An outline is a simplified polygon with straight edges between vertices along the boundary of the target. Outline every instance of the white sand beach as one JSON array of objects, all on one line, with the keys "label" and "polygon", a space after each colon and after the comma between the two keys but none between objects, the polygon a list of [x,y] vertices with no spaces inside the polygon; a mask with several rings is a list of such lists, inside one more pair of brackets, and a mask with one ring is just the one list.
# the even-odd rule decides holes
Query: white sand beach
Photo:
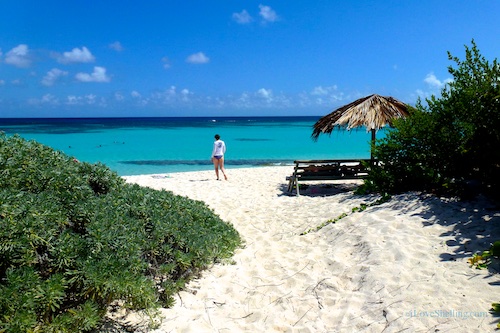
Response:
[{"label": "white sand beach", "polygon": [[[465,202],[412,193],[394,196],[389,202],[367,208],[361,212],[352,212],[353,208],[374,202],[378,196],[357,196],[352,191],[360,181],[337,181],[329,186],[310,186],[298,196],[285,194],[287,183],[285,179],[292,171],[292,167],[263,167],[248,169],[227,169],[229,181],[217,181],[213,171],[193,172],[159,175],[127,176],[126,181],[157,189],[164,189],[205,203],[224,220],[234,225],[246,243],[233,257],[235,263],[217,264],[203,272],[201,277],[190,282],[186,290],[179,293],[174,308],[161,310],[163,318],[161,325],[150,332],[483,332],[494,331],[498,318],[489,313],[492,302],[500,302],[500,277],[493,268],[482,270],[471,268],[467,261],[474,252],[487,249],[492,241],[500,240],[500,212],[485,200]],[[317,231],[301,234],[343,214],[347,216]]]}]

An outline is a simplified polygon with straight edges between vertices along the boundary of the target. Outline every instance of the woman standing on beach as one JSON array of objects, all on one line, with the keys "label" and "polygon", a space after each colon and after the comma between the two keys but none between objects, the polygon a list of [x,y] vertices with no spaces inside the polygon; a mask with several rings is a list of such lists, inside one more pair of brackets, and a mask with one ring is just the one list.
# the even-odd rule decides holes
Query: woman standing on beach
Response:
[{"label": "woman standing on beach", "polygon": [[212,161],[214,165],[217,180],[219,180],[219,169],[220,169],[224,176],[225,180],[227,180],[228,179],[225,173],[224,164],[224,155],[226,151],[226,146],[224,142],[225,141],[220,140],[220,135],[216,133],[215,137],[215,141],[213,146],[212,157]]}]

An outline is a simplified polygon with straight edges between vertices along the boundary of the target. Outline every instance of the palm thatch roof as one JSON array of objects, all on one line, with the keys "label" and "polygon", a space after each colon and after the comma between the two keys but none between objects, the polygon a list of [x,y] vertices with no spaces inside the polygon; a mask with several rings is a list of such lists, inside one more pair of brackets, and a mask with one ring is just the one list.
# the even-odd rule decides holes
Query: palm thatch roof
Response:
[{"label": "palm thatch roof", "polygon": [[321,133],[326,133],[331,134],[335,127],[340,127],[350,129],[363,126],[372,131],[372,139],[375,139],[375,132],[388,124],[392,125],[393,119],[408,116],[407,105],[400,101],[392,97],[386,97],[375,94],[373,94],[359,99],[351,103],[341,107],[320,119],[315,123],[312,138],[316,140]]}]

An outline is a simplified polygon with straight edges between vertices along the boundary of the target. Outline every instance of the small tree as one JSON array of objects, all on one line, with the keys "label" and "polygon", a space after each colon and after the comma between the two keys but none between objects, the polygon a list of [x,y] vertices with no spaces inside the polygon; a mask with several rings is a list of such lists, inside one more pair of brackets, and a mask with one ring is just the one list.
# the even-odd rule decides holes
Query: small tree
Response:
[{"label": "small tree", "polygon": [[500,183],[499,173],[500,169],[500,107],[500,67],[495,59],[491,64],[481,55],[474,41],[471,47],[465,47],[465,61],[448,54],[449,60],[456,62],[456,68],[451,66],[447,69],[454,79],[441,92],[441,97],[430,96],[425,107],[419,100],[409,117],[396,121],[394,130],[390,131],[386,138],[378,140],[374,148],[374,154],[382,163],[382,167],[375,168],[367,180],[366,187],[380,191],[393,192],[412,190],[435,190],[456,191],[473,182],[477,182],[484,189],[488,189]]},{"label": "small tree", "polygon": [[460,132],[462,139],[459,143],[463,158],[463,176],[476,179],[487,185],[498,183],[498,175],[500,159],[500,67],[496,59],[490,64],[481,54],[472,40],[472,48],[466,47],[466,59],[462,61],[448,53],[449,59],[456,62],[457,68],[449,67],[449,72],[453,75],[454,81],[450,83],[449,88],[443,91],[442,98],[429,104],[430,110],[440,115],[447,121],[453,123],[453,129]]}]

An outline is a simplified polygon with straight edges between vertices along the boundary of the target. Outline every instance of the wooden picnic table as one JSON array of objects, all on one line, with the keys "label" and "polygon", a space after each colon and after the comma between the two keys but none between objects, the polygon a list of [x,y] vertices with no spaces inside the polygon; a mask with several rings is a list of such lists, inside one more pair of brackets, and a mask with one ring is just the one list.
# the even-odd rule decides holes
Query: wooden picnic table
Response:
[{"label": "wooden picnic table", "polygon": [[292,193],[295,188],[298,197],[300,194],[299,182],[308,181],[336,180],[341,179],[362,179],[368,174],[368,170],[367,166],[371,163],[371,159],[338,159],[334,160],[295,160],[294,163],[295,164],[293,174],[287,177],[288,183],[288,192]]}]

